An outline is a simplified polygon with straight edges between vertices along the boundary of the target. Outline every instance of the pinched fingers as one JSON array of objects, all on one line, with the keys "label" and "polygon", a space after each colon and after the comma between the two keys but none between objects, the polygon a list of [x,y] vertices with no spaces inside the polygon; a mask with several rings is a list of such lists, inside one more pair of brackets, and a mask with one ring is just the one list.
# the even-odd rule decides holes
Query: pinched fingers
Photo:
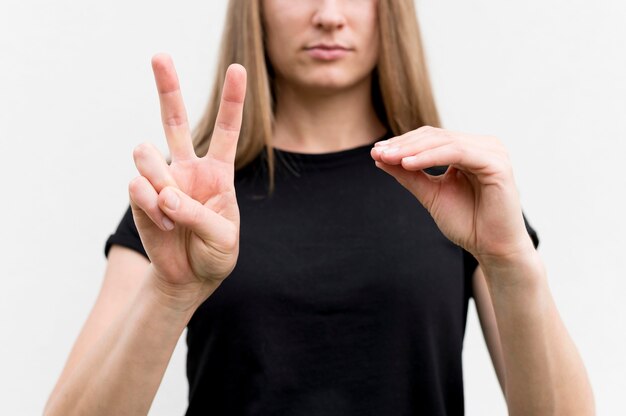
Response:
[{"label": "pinched fingers", "polygon": [[150,143],[143,143],[136,147],[133,152],[133,157],[137,168],[140,174],[147,179],[158,193],[166,186],[176,186],[176,183],[170,172],[169,166],[158,149]]},{"label": "pinched fingers", "polygon": [[372,156],[376,159],[385,163],[395,165],[400,164],[404,157],[415,155],[432,148],[449,144],[456,139],[450,134],[431,133],[419,134],[419,130],[410,135],[409,134],[395,138],[397,140],[384,144],[375,146],[372,150]]},{"label": "pinched fingers", "polygon": [[156,191],[149,181],[144,176],[138,176],[129,183],[129,194],[132,206],[134,205],[146,213],[146,214],[156,226],[165,231],[173,230],[175,224],[160,210],[158,203],[158,195]]},{"label": "pinched fingers", "polygon": [[230,164],[234,164],[237,147],[237,143],[241,127],[246,88],[246,72],[244,67],[237,64],[232,64],[228,69],[225,77],[221,100],[209,149],[206,158],[218,160]]},{"label": "pinched fingers", "polygon": [[478,136],[458,133],[442,129],[425,127],[384,142],[377,143],[371,152],[372,156],[376,161],[391,165],[400,165],[407,170],[423,170],[438,166],[442,167],[452,165],[459,169],[475,173],[493,173],[506,170],[509,164],[508,155],[498,139],[488,136]]},{"label": "pinched fingers", "polygon": [[[400,165],[403,163],[403,159],[409,156],[419,154],[427,149],[437,146],[444,145],[450,143],[453,139],[450,134],[441,135],[437,129],[427,126],[412,132],[381,142],[377,142],[371,152],[372,158],[378,162],[382,162],[385,166]],[[442,178],[448,167],[447,165],[431,165],[423,167],[424,172],[434,178]]]}]

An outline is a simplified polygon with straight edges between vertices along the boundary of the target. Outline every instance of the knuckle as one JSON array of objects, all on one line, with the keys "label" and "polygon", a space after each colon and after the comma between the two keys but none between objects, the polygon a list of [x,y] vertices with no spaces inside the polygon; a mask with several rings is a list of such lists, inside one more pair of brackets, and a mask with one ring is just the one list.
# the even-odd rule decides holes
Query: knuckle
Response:
[{"label": "knuckle", "polygon": [[224,131],[222,132],[230,133],[234,133],[238,134],[239,132],[239,128],[236,124],[222,121],[218,121],[215,125],[217,129]]},{"label": "knuckle", "polygon": [[169,127],[177,127],[186,126],[187,122],[186,117],[182,116],[178,114],[174,114],[164,118],[163,121],[164,125],[168,126]]},{"label": "knuckle", "polygon": [[507,175],[507,176],[511,176],[512,174],[512,166],[504,161],[500,160],[495,164],[498,171],[503,173]]},{"label": "knuckle", "polygon": [[464,141],[464,137],[465,136],[456,134],[450,130],[440,129],[439,128],[438,132],[443,138],[447,139],[452,142],[460,142]]},{"label": "knuckle", "polygon": [[463,153],[464,152],[465,144],[458,140],[454,141],[450,144],[450,147],[452,151],[455,155],[459,155]]},{"label": "knuckle", "polygon": [[512,171],[513,169],[513,167],[512,162],[508,153],[505,153],[503,156],[502,160],[503,166],[507,171]]},{"label": "knuckle", "polygon": [[461,160],[465,154],[463,149],[459,147],[453,147],[451,151],[452,157],[453,159],[457,160]]},{"label": "knuckle", "polygon": [[223,94],[221,98],[222,102],[223,103],[227,105],[239,106],[243,106],[245,99],[244,97],[241,97],[235,94]]},{"label": "knuckle", "polygon": [[238,243],[238,234],[236,230],[232,230],[234,231],[226,233],[223,237],[222,245],[225,252],[232,252],[237,249]]}]

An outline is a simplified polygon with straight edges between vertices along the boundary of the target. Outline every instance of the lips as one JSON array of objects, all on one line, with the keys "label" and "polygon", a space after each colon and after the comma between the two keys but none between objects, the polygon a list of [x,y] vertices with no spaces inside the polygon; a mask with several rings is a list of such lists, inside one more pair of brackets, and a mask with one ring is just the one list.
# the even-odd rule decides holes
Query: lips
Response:
[{"label": "lips", "polygon": [[309,56],[315,59],[321,60],[328,61],[339,59],[347,55],[352,49],[339,44],[335,44],[319,43],[320,44],[315,44],[305,47],[305,51],[307,52]]}]

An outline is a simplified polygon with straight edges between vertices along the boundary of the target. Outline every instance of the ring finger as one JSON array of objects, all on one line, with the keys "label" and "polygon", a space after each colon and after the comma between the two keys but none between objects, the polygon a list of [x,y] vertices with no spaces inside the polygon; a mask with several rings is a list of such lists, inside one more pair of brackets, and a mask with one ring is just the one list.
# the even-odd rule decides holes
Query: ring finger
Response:
[{"label": "ring finger", "polygon": [[146,177],[158,193],[166,186],[171,186],[178,187],[169,170],[169,166],[159,151],[155,146],[149,143],[143,143],[135,148],[133,155],[136,166],[141,176]]}]

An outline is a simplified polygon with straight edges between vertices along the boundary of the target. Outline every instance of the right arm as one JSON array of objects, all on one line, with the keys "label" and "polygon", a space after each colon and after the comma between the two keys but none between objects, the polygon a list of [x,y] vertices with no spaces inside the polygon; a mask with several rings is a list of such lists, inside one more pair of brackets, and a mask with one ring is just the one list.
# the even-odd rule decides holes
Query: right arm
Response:
[{"label": "right arm", "polygon": [[176,300],[156,286],[152,268],[144,257],[128,249],[113,245],[109,254],[109,260],[102,289],[95,305],[69,357],[65,368],[46,406],[45,415],[102,414],[147,414],[157,391],[174,349],[195,308],[180,307]]},{"label": "right arm", "polygon": [[45,415],[111,415],[147,414],[177,342],[194,312],[217,288],[235,267],[239,246],[239,213],[234,186],[234,165],[246,87],[246,74],[242,66],[231,66],[227,72],[214,131],[207,155],[199,158],[195,155],[178,81],[173,65],[169,57],[157,54],[152,62],[161,105],[162,120],[172,160],[169,165],[154,146],[144,144],[135,148],[134,159],[140,175],[129,184],[130,202],[134,220],[144,248],[151,262],[136,252],[119,246],[112,246],[102,288],[93,309],[78,338],[45,408]]}]

